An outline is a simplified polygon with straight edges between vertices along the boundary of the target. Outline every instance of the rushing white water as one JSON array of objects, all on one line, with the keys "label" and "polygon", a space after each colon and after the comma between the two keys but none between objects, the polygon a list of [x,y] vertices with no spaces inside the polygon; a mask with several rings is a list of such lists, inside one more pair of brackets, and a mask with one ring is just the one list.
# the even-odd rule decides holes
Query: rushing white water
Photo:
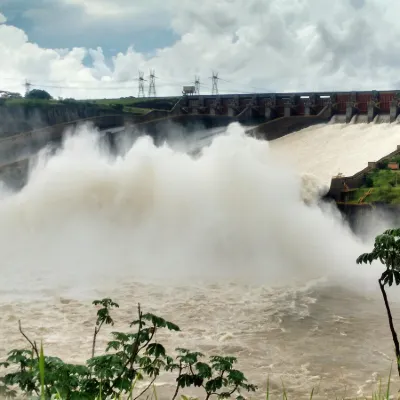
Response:
[{"label": "rushing white water", "polygon": [[[367,129],[329,126],[307,129],[272,143],[248,138],[240,126],[233,124],[196,158],[166,146],[156,148],[149,138],[141,138],[121,157],[114,159],[97,145],[96,134],[87,129],[68,139],[57,155],[39,162],[26,187],[20,193],[4,196],[0,201],[0,250],[2,255],[0,291],[0,358],[9,349],[23,343],[18,335],[16,321],[21,318],[27,331],[38,339],[43,338],[47,351],[78,363],[88,357],[94,316],[89,300],[110,295],[123,306],[116,314],[126,324],[136,303],[179,324],[184,333],[164,338],[172,351],[177,345],[212,353],[238,355],[241,369],[256,383],[262,386],[269,374],[274,387],[279,387],[282,379],[296,398],[301,398],[321,381],[316,398],[331,398],[342,394],[345,387],[350,394],[370,390],[377,373],[384,374],[389,370],[392,351],[386,320],[376,286],[379,267],[356,267],[355,258],[372,246],[355,237],[332,208],[304,205],[302,172],[311,173],[323,179],[334,169],[330,152],[353,151],[357,130],[376,150],[379,134],[369,130],[398,131],[394,128],[371,127]],[[359,156],[351,166],[349,157],[341,172],[364,166],[371,156],[383,156],[372,150],[363,157]],[[287,154],[297,162],[297,172],[288,165]],[[344,135],[335,149],[335,131]],[[161,398],[171,390],[168,384],[160,393]],[[346,128],[352,145],[347,149]],[[386,145],[381,151],[390,152],[393,146]],[[171,382],[167,376],[161,382]],[[305,156],[308,147],[311,157]]]},{"label": "rushing white water", "polygon": [[271,142],[271,148],[290,166],[294,168],[300,173],[307,176],[311,191],[315,192],[318,187],[326,191],[329,186],[331,178],[339,173],[349,176],[365,168],[369,161],[376,161],[395,150],[400,143],[400,125],[396,123],[369,124],[365,123],[355,124],[333,124],[317,125],[283,137]]}]

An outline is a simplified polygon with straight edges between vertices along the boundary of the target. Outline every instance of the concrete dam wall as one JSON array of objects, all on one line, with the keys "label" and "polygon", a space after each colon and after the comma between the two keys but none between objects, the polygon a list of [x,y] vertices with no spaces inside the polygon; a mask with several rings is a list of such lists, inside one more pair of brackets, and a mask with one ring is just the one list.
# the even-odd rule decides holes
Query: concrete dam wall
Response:
[{"label": "concrete dam wall", "polygon": [[[29,167],[29,159],[42,148],[51,143],[58,146],[67,130],[73,128],[82,123],[89,122],[101,130],[105,131],[105,139],[110,147],[114,147],[120,135],[129,135],[136,137],[146,134],[152,136],[157,146],[168,139],[170,134],[180,134],[184,136],[189,136],[195,132],[201,130],[222,127],[238,120],[234,117],[215,115],[203,115],[188,114],[157,118],[138,123],[130,115],[107,115],[59,124],[14,135],[0,140],[0,180],[13,187],[20,188],[26,183]],[[259,125],[255,128],[248,129],[247,133],[268,140],[273,140],[311,125],[328,122],[330,118],[320,113],[320,115],[307,117],[303,116],[282,117]],[[250,118],[240,123],[244,125],[254,126],[260,121],[256,118]],[[125,127],[125,131],[120,133],[107,132],[108,128]]]},{"label": "concrete dam wall", "polygon": [[86,104],[56,104],[42,104],[38,103],[28,103],[21,105],[6,105],[0,106],[0,138],[10,136],[21,132],[25,132],[48,127],[49,126],[73,122],[78,120],[92,118],[112,114],[120,114],[116,111],[106,110],[94,105]]},{"label": "concrete dam wall", "polygon": [[69,129],[76,127],[78,125],[86,122],[92,124],[101,130],[124,125],[124,117],[121,115],[106,115],[96,117],[59,124],[54,125],[25,132],[0,139],[0,165],[11,163],[22,158],[28,157],[47,145],[47,144],[60,142],[64,133]]}]

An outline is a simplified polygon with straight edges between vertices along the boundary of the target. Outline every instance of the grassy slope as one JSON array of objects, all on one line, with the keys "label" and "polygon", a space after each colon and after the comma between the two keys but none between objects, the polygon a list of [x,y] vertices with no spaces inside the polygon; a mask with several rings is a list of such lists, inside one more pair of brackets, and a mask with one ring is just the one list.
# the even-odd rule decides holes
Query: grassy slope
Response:
[{"label": "grassy slope", "polygon": [[91,107],[98,107],[104,110],[115,110],[133,113],[134,114],[145,114],[153,109],[164,110],[171,110],[174,105],[177,101],[179,97],[173,98],[135,98],[106,99],[82,100],[65,99],[61,101],[53,99],[54,100],[38,100],[21,98],[19,99],[8,99],[3,101],[2,104],[10,107],[15,106],[38,107],[53,107],[69,105],[77,105]]},{"label": "grassy slope", "polygon": [[382,202],[390,204],[400,204],[400,171],[394,171],[387,168],[388,161],[400,162],[400,156],[396,156],[382,163],[378,168],[367,174],[365,182],[363,186],[352,193],[351,202],[357,203],[361,197],[367,193],[372,188],[372,192],[365,198],[364,203],[378,202]]},{"label": "grassy slope", "polygon": [[127,97],[129,98],[107,99],[100,99],[90,100],[91,103],[110,106],[115,105],[122,105],[124,111],[128,112],[139,113],[147,113],[153,109],[164,110],[171,110],[174,105],[178,101],[179,97],[169,98],[141,98]]},{"label": "grassy slope", "polygon": [[65,100],[66,101],[52,100],[28,99],[21,98],[19,99],[7,99],[0,102],[0,106],[11,107],[15,107],[40,108],[50,108],[70,106],[91,107],[96,107],[103,110],[109,111],[113,110],[110,105],[102,104],[97,104],[86,102],[77,102]]}]

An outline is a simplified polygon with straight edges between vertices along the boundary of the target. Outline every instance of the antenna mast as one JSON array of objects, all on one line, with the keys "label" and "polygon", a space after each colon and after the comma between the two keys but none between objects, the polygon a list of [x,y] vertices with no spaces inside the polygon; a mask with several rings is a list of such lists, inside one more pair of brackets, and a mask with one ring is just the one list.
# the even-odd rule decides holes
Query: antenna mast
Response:
[{"label": "antenna mast", "polygon": [[140,71],[139,72],[139,76],[138,80],[139,84],[138,97],[145,97],[144,88],[144,84],[145,80],[144,77],[144,73]]},{"label": "antenna mast", "polygon": [[150,70],[150,72],[149,79],[150,77],[149,89],[148,96],[151,97],[156,97],[156,93],[155,80],[156,76],[155,75],[155,70]]}]

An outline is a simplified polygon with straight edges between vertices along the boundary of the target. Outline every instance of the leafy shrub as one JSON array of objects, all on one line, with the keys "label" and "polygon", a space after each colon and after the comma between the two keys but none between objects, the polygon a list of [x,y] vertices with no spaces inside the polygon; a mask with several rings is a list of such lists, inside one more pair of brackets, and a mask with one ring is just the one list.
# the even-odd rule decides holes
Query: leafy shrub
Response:
[{"label": "leafy shrub", "polygon": [[[6,362],[0,364],[6,368],[13,367],[13,372],[9,372],[0,380],[0,396],[15,397],[17,389],[30,396],[35,394],[43,399],[59,398],[66,400],[119,398],[122,394],[131,399],[136,399],[148,391],[162,371],[176,372],[176,387],[172,399],[176,398],[181,389],[192,387],[203,388],[206,400],[213,396],[220,398],[228,398],[237,393],[237,399],[243,399],[241,391],[255,391],[258,387],[247,383],[247,379],[241,371],[233,368],[237,361],[235,357],[211,356],[208,363],[203,361],[204,355],[181,348],[176,349],[178,355],[174,358],[168,355],[164,346],[155,340],[155,335],[159,330],[180,331],[177,325],[151,313],[143,313],[139,303],[136,317],[129,326],[135,330],[127,332],[112,332],[112,340],[109,341],[104,354],[95,356],[96,340],[103,325],[115,325],[109,310],[120,306],[109,298],[93,301],[94,305],[100,306],[97,315],[92,347],[92,357],[83,365],[69,364],[56,357],[44,356],[43,347],[38,348],[37,344],[24,333],[20,324],[20,332],[30,345],[30,349],[15,349],[10,351]],[[133,397],[133,393],[136,381],[144,379],[148,382],[140,393]]]},{"label": "leafy shrub", "polygon": [[366,175],[365,180],[365,186],[368,188],[372,188],[374,185],[373,178],[371,174],[372,173],[370,173]]},{"label": "leafy shrub", "polygon": [[26,94],[25,98],[30,99],[35,99],[48,100],[52,99],[52,97],[47,91],[39,89],[33,89]]}]

